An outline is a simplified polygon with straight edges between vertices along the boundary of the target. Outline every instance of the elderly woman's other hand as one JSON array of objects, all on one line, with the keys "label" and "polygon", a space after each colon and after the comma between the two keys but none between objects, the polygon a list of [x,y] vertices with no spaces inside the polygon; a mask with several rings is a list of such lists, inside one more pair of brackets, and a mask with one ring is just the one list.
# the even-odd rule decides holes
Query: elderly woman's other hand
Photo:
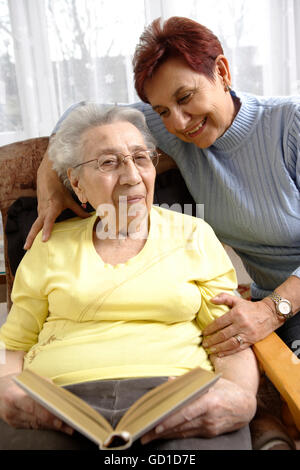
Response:
[{"label": "elderly woman's other hand", "polygon": [[214,355],[210,356],[215,372],[221,374],[219,380],[210,388],[208,392],[169,417],[148,433],[141,438],[143,444],[159,438],[185,438],[197,436],[207,438],[238,430],[248,424],[255,414],[256,410],[256,397],[259,381],[259,371],[253,351],[249,348],[234,355],[220,358]]},{"label": "elderly woman's other hand", "polygon": [[8,424],[16,428],[49,429],[58,430],[70,435],[74,433],[73,429],[68,426],[40,405],[25,393],[22,389],[17,386],[13,380],[14,374],[0,377],[0,418],[2,419]]},{"label": "elderly woman's other hand", "polygon": [[70,191],[65,187],[58,177],[56,172],[52,169],[52,165],[48,158],[48,154],[47,151],[39,168],[37,178],[38,217],[32,226],[25,242],[24,249],[28,250],[32,245],[35,238],[42,228],[43,232],[43,241],[47,241],[50,237],[56,218],[66,209],[70,209],[78,216],[85,219],[91,215],[84,211],[75,201],[72,196]]},{"label": "elderly woman's other hand", "polygon": [[209,438],[237,430],[249,423],[256,411],[256,401],[255,394],[246,390],[235,383],[226,379],[220,378],[208,392],[193,402],[177,412],[168,418],[153,430],[142,437],[141,442],[145,444],[155,439],[186,438],[198,436],[198,437]]},{"label": "elderly woman's other hand", "polygon": [[203,331],[204,339],[202,345],[212,353],[226,356],[237,352],[246,348],[263,339],[271,333],[283,323],[276,314],[269,303],[264,300],[256,302],[252,302],[226,293],[221,293],[210,301],[216,304],[223,304],[230,307],[230,311],[217,319],[209,325]]}]

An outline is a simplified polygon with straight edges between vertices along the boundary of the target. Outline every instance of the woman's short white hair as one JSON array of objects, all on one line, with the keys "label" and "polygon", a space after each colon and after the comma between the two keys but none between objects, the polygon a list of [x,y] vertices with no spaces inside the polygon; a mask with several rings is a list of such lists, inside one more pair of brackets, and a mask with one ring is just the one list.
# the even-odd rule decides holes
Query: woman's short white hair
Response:
[{"label": "woman's short white hair", "polygon": [[65,185],[71,190],[71,186],[67,174],[68,168],[74,167],[83,161],[83,146],[82,137],[83,133],[92,128],[115,122],[128,122],[134,125],[141,133],[144,139],[147,148],[152,149],[156,148],[156,143],[147,126],[143,113],[136,109],[124,106],[110,106],[88,103],[76,107],[64,120],[56,133],[51,137],[48,152],[49,157],[53,164],[53,167]]}]

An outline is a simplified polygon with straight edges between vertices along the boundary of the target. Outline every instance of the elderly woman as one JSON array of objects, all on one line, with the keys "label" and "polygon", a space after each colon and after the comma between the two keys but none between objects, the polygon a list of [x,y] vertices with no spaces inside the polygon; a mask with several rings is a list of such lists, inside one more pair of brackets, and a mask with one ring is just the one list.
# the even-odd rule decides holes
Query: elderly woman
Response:
[{"label": "elderly woman", "polygon": [[[209,299],[223,291],[230,293],[237,285],[234,270],[222,246],[207,223],[200,219],[152,206],[157,156],[155,143],[146,126],[143,114],[134,109],[114,107],[108,110],[88,104],[70,113],[50,143],[49,155],[61,179],[71,186],[82,204],[88,203],[97,211],[86,219],[74,219],[56,224],[50,241],[44,244],[39,235],[18,268],[13,289],[13,306],[0,333],[0,340],[6,345],[7,363],[2,367],[0,384],[1,448],[87,448],[94,445],[78,435],[70,436],[72,430],[34,402],[12,382],[12,376],[25,368],[29,368],[77,394],[115,421],[138,397],[170,376],[178,376],[197,366],[222,372],[222,376],[208,393],[178,412],[141,439],[147,447],[159,449],[196,449],[207,448],[250,449],[248,424],[255,413],[258,373],[255,358],[250,348],[225,358],[209,357],[201,344],[202,330],[215,319],[225,313],[227,307],[212,304]],[[17,428],[34,428],[34,430],[15,430],[7,424]],[[64,433],[53,433],[52,429],[59,429]]]},{"label": "elderly woman", "polygon": [[[300,310],[300,173],[299,169],[300,135],[300,99],[289,97],[263,98],[243,93],[236,93],[231,90],[231,78],[229,65],[219,41],[213,33],[203,26],[187,18],[172,17],[163,24],[156,19],[142,35],[134,57],[135,84],[138,95],[146,104],[135,104],[145,114],[147,122],[161,149],[175,161],[195,201],[205,206],[205,217],[221,241],[231,246],[241,258],[253,281],[251,302],[224,293],[213,299],[216,304],[225,304],[232,308],[229,312],[209,325],[203,332],[207,337],[204,344],[216,353],[231,354],[244,349],[276,330],[289,347],[295,348],[300,335],[300,316],[295,314]],[[44,237],[48,239],[53,222],[64,207],[71,207],[79,215],[83,214],[67,193],[62,190],[46,156],[39,174],[39,208],[39,216],[27,240],[28,247],[37,233],[44,225]]]}]

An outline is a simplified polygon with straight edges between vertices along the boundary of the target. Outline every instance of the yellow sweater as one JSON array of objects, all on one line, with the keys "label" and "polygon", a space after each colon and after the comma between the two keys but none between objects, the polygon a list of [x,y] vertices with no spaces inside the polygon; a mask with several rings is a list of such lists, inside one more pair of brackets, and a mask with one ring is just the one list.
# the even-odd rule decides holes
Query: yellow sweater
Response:
[{"label": "yellow sweater", "polygon": [[236,286],[236,276],[229,258],[210,227],[202,220],[153,206],[151,211],[149,236],[141,252],[126,263],[114,266],[104,263],[93,247],[92,235],[96,214],[85,220],[75,219],[56,224],[49,243],[42,243],[40,234],[23,259],[17,271],[12,295],[13,305],[6,322],[0,331],[0,338],[9,350],[26,350],[24,366],[52,379],[61,386],[90,380],[179,375],[198,365],[211,370],[211,364],[201,342],[201,331],[204,327],[226,311],[228,307],[212,305],[208,300],[221,291],[231,292]]}]

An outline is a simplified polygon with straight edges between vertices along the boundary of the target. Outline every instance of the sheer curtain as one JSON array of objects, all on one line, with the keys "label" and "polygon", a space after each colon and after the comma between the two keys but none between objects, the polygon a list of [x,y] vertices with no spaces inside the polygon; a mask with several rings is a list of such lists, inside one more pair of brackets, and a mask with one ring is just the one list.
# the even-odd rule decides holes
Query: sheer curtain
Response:
[{"label": "sheer curtain", "polygon": [[137,99],[133,85],[131,61],[136,43],[145,25],[160,16],[165,19],[174,15],[192,18],[210,27],[220,39],[230,63],[234,88],[262,95],[298,94],[300,90],[300,0],[185,0],[70,0],[0,0],[0,145],[26,138],[49,134],[63,111],[73,103],[85,99],[103,102],[132,102]]}]

